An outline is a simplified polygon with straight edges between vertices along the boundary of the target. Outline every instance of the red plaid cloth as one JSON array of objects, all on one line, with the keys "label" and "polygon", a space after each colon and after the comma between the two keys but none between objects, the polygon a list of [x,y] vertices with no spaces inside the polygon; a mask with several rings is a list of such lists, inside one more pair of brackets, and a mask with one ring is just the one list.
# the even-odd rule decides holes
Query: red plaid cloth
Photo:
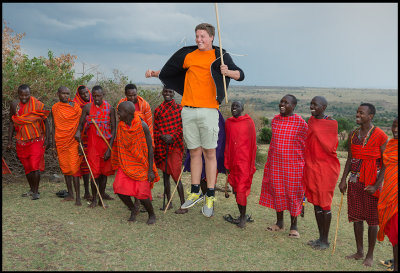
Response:
[{"label": "red plaid cloth", "polygon": [[267,161],[265,165],[259,204],[273,209],[279,212],[285,210],[289,210],[291,216],[296,216],[300,215],[302,208],[302,202],[304,194],[304,188],[302,183],[303,169],[305,163],[304,158],[305,141],[307,134],[308,124],[299,116],[296,114],[288,117],[283,117],[280,115],[276,115],[271,122],[272,132],[272,138],[269,148]]},{"label": "red plaid cloth", "polygon": [[183,140],[182,125],[182,121],[181,116],[182,106],[175,103],[175,100],[171,100],[170,102],[164,102],[157,107],[154,112],[154,140],[155,146],[154,155],[154,159],[157,166],[160,166],[161,164],[165,164],[166,152],[166,144],[161,140],[161,136],[165,134],[171,135],[173,139],[173,144],[168,146],[168,150],[169,152],[177,148],[183,153],[184,149]]},{"label": "red plaid cloth", "polygon": [[[86,125],[87,123],[86,130],[93,122],[90,120],[93,118],[97,124],[100,130],[106,139],[110,139],[112,137],[111,130],[111,120],[110,116],[111,106],[107,101],[103,100],[103,102],[101,106],[96,106],[95,103],[92,103],[89,115],[86,116]],[[96,129],[96,134],[101,137],[101,136],[97,130]]]}]

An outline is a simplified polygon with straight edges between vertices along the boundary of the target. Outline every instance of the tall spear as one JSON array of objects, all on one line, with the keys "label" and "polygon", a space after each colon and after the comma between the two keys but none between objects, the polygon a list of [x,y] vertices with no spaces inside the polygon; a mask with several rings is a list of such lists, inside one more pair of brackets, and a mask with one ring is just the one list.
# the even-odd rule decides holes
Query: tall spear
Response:
[{"label": "tall spear", "polygon": [[[217,23],[218,34],[219,40],[219,44],[221,60],[221,64],[224,65],[223,58],[222,45],[220,31],[219,21],[218,12],[218,7],[216,2],[215,4],[216,17]],[[225,95],[225,99],[226,105],[228,102],[228,98],[226,86],[226,82],[225,75],[223,75],[223,80]]]}]

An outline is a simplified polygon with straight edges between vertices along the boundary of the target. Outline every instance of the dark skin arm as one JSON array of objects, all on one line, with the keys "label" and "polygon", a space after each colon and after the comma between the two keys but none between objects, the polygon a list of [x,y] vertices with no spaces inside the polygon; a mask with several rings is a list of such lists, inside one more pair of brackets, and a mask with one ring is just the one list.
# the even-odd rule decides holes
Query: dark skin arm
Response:
[{"label": "dark skin arm", "polygon": [[45,135],[44,146],[47,151],[48,147],[49,149],[51,144],[50,141],[50,127],[49,122],[47,117],[44,121],[45,129]]},{"label": "dark skin arm", "polygon": [[[382,184],[386,167],[383,163],[379,174],[374,185],[369,185],[363,190],[367,191],[367,193],[371,195],[375,193],[377,189],[379,189]],[[381,158],[383,158],[383,153],[386,147],[388,141],[386,141],[380,148],[381,154]]]},{"label": "dark skin arm", "polygon": [[353,132],[351,132],[348,137],[348,155],[343,173],[341,180],[341,181],[339,184],[339,188],[341,193],[343,194],[346,192],[347,188],[347,181],[346,183],[347,177],[350,171],[352,154],[351,151],[351,137],[353,134]]},{"label": "dark skin arm", "polygon": [[153,162],[154,154],[152,145],[152,141],[150,131],[147,124],[142,120],[141,121],[141,122],[145,135],[147,145],[148,149],[148,159],[149,163],[148,178],[149,182],[153,182],[155,178],[155,175],[153,171]]},{"label": "dark skin arm", "polygon": [[13,148],[12,143],[12,138],[15,131],[14,122],[13,124],[12,116],[16,114],[16,111],[17,101],[14,101],[10,103],[10,115],[9,124],[8,137],[8,141],[7,150],[11,150]]},{"label": "dark skin arm", "polygon": [[87,103],[82,109],[81,118],[80,116],[79,124],[77,128],[77,130],[75,134],[75,139],[79,142],[81,142],[81,132],[83,128],[84,122],[85,124],[86,117],[89,113],[90,107],[91,107],[91,103]]},{"label": "dark skin arm", "polygon": [[[109,143],[112,148],[113,144],[116,134],[116,120],[115,109],[111,107],[110,111],[111,127],[111,132],[112,136]],[[105,161],[109,159],[111,156],[111,151],[109,147],[104,155],[104,159]]]},{"label": "dark skin arm", "polygon": [[53,150],[52,154],[54,159],[57,159],[56,143],[55,140],[55,123],[53,113],[52,111],[50,114],[50,116],[52,119],[52,139],[53,143],[52,141]]}]

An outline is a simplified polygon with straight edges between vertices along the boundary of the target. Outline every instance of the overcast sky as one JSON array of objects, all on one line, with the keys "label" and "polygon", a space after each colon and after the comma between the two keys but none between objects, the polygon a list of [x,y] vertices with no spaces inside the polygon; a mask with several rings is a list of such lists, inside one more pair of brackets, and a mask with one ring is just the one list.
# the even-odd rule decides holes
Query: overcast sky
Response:
[{"label": "overcast sky", "polygon": [[[235,63],[244,70],[246,79],[242,82],[231,81],[236,85],[330,87],[371,88],[398,88],[398,3],[218,3],[222,47],[231,53]],[[2,17],[16,33],[27,33],[21,43],[23,51],[31,57],[46,56],[50,48],[57,56],[63,53],[70,53],[78,56],[75,68],[76,72],[82,72],[82,62],[86,63],[86,68],[97,66],[98,70],[110,76],[113,69],[119,69],[135,83],[161,83],[157,78],[146,79],[144,75],[147,68],[159,70],[172,54],[182,46],[195,44],[194,28],[198,23],[207,22],[213,24],[216,28],[214,46],[219,44],[214,3],[2,3]]]}]

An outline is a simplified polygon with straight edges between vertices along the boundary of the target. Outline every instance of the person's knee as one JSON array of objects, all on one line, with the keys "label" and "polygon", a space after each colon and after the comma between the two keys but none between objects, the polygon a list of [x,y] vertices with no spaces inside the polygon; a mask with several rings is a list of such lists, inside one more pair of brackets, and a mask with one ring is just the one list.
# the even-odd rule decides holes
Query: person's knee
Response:
[{"label": "person's knee", "polygon": [[189,150],[191,161],[193,158],[200,157],[201,157],[202,153],[202,149],[201,147],[197,147],[199,148],[191,149]]},{"label": "person's knee", "polygon": [[216,149],[203,149],[205,159],[208,160],[216,160]]}]

